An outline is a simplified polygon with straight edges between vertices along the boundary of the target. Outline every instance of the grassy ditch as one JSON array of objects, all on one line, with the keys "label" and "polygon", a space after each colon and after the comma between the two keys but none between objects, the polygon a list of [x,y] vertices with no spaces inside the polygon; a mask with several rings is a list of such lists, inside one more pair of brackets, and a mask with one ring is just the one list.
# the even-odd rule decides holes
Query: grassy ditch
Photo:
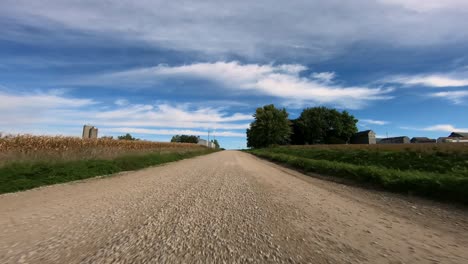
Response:
[{"label": "grassy ditch", "polygon": [[343,178],[374,185],[390,191],[405,193],[410,193],[439,200],[454,201],[468,204],[468,176],[465,175],[465,170],[461,169],[455,172],[448,169],[442,172],[410,169],[403,170],[398,168],[386,167],[384,163],[375,162],[374,165],[363,163],[353,164],[351,159],[346,162],[333,160],[327,160],[323,158],[311,158],[312,156],[301,157],[297,152],[283,153],[276,148],[264,149],[249,150],[248,152],[258,156],[264,158],[277,162],[283,163],[306,172],[311,172]]},{"label": "grassy ditch", "polygon": [[0,167],[0,193],[4,193],[20,191],[30,189],[41,186],[67,182],[120,172],[141,169],[147,167],[197,156],[211,153],[216,151],[211,149],[201,149],[201,150],[181,152],[155,153],[122,156],[112,159],[94,159],[66,161],[48,162],[44,161],[36,162],[15,162]]}]

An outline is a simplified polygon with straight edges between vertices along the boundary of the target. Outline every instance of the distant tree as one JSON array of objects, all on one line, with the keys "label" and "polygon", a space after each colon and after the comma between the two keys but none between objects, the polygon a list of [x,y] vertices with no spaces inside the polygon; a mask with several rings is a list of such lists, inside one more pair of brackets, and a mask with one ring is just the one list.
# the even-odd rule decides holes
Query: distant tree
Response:
[{"label": "distant tree", "polygon": [[292,131],[290,144],[295,145],[304,145],[305,143],[304,135],[300,125],[298,119],[292,119],[294,120],[290,120],[291,129]]},{"label": "distant tree", "polygon": [[316,107],[312,108],[305,108],[296,122],[299,137],[303,136],[304,142],[306,144],[341,144],[349,142],[352,135],[357,132],[356,123],[359,121],[356,119],[346,111],[339,112],[338,110],[324,107]]},{"label": "distant tree", "polygon": [[255,148],[265,147],[276,144],[280,145],[289,144],[291,132],[290,122],[288,118],[288,114],[285,109],[278,109],[272,104],[257,108],[253,117],[256,119],[250,124],[250,128],[246,130],[247,136],[247,146]]},{"label": "distant tree", "polygon": [[214,144],[216,149],[219,149],[220,147],[219,142],[215,139],[210,142],[214,142],[212,143]]},{"label": "distant tree", "polygon": [[176,135],[172,137],[171,142],[184,143],[198,143],[198,138],[197,136],[189,135]]},{"label": "distant tree", "polygon": [[127,134],[120,136],[118,136],[118,140],[139,140],[139,139],[132,137],[131,134],[127,133]]},{"label": "distant tree", "polygon": [[180,135],[175,135],[171,138],[171,142],[172,142],[176,143],[174,142],[180,142]]},{"label": "distant tree", "polygon": [[102,136],[101,139],[113,139],[113,136]]}]

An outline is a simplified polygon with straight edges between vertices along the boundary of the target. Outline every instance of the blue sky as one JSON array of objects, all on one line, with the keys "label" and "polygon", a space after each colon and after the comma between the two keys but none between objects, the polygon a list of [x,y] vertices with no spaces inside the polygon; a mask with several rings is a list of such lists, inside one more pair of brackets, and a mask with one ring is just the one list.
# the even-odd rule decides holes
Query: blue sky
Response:
[{"label": "blue sky", "polygon": [[210,129],[225,148],[245,148],[245,133],[255,108],[270,103],[287,108],[292,118],[297,117],[303,108],[323,105],[347,110],[360,120],[359,130],[372,129],[380,136],[446,136],[452,131],[468,131],[468,5],[466,0],[436,0],[274,1],[171,1],[73,1],[47,0],[42,1],[2,0],[0,6],[0,130],[4,133],[23,133],[79,136],[84,123],[99,127],[101,135],[118,135],[128,132],[143,139],[167,141],[175,134],[195,134],[204,137]]}]

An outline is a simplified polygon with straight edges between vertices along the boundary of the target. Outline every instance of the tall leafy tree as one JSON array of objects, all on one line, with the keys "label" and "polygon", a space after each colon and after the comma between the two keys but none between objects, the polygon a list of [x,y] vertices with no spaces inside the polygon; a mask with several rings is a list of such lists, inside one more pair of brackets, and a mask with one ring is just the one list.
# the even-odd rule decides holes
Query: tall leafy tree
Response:
[{"label": "tall leafy tree", "polygon": [[297,124],[299,132],[303,137],[305,144],[340,144],[347,143],[353,134],[357,132],[356,123],[359,121],[356,119],[346,111],[339,112],[338,110],[324,107],[316,107],[312,108],[305,108],[297,120]]},{"label": "tall leafy tree", "polygon": [[304,145],[305,143],[304,134],[303,136],[303,131],[300,125],[299,119],[292,119],[291,121],[290,119],[291,129],[292,129],[291,140],[290,144],[295,145]]},{"label": "tall leafy tree", "polygon": [[250,124],[250,128],[246,130],[247,136],[247,146],[255,148],[265,147],[276,144],[281,145],[289,143],[291,132],[292,134],[290,123],[286,109],[278,109],[272,104],[257,108],[254,116],[254,121]]}]

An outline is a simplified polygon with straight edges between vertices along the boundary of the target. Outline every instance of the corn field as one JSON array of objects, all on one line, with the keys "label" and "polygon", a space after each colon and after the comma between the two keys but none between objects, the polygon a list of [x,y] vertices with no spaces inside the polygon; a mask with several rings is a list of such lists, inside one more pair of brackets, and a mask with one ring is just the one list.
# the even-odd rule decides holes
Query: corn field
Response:
[{"label": "corn field", "polygon": [[205,147],[199,145],[186,143],[173,143],[142,141],[116,140],[112,139],[83,139],[75,137],[70,137],[54,136],[56,137],[44,136],[21,135],[19,136],[9,136],[0,138],[0,165],[11,162],[22,161],[39,161],[89,159],[93,159],[97,158],[104,159],[110,159],[118,156],[132,154],[143,154],[151,152],[158,152],[162,153],[171,152],[183,152],[199,150]]}]

